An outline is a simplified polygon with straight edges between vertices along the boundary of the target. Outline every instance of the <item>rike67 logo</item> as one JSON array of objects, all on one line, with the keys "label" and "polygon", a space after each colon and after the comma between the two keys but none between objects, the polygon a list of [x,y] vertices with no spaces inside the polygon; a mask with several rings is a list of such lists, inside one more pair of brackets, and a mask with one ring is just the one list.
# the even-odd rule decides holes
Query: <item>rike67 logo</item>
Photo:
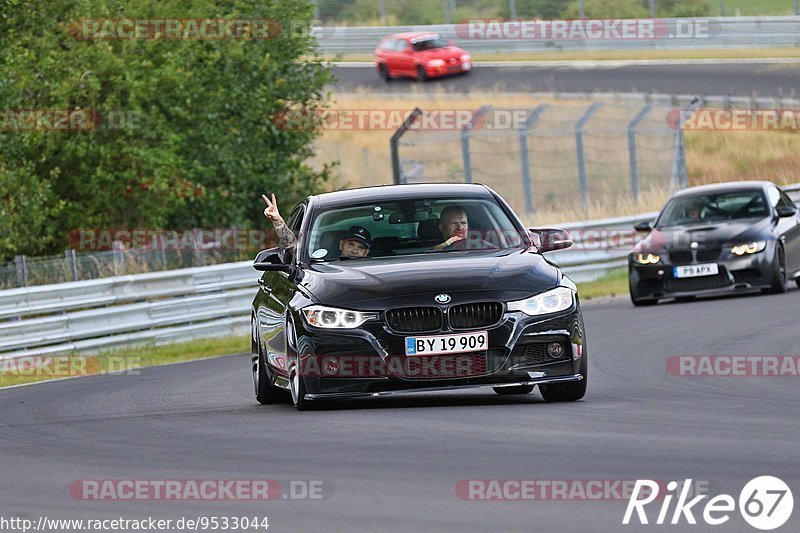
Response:
[{"label": "rike67 logo", "polygon": [[[652,514],[649,519],[644,507],[658,500],[661,504],[654,524],[662,525],[668,523],[673,525],[682,523],[697,524],[695,513],[700,514],[704,522],[709,525],[722,525],[729,521],[732,513],[736,510],[737,503],[733,496],[726,494],[718,495],[708,500],[703,506],[699,504],[709,496],[705,494],[689,499],[692,480],[688,479],[681,485],[675,481],[668,482],[665,495],[660,493],[660,485],[654,480],[637,480],[630,498],[622,523],[628,525],[637,521],[643,525],[651,524]],[[770,476],[760,476],[749,481],[740,492],[738,500],[738,510],[744,520],[751,526],[760,530],[773,530],[785,524],[791,516],[793,509],[793,495],[787,484],[778,478]],[[670,516],[671,507],[676,495],[677,500]]]}]

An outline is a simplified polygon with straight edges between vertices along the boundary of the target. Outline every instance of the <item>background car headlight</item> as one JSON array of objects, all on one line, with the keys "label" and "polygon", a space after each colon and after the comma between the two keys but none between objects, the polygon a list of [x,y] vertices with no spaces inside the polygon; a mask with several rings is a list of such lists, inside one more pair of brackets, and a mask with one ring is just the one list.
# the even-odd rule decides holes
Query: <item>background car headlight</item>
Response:
[{"label": "background car headlight", "polygon": [[635,261],[640,264],[655,264],[659,263],[661,259],[659,255],[651,253],[638,253],[634,255]]},{"label": "background car headlight", "polygon": [[429,61],[428,61],[427,65],[432,68],[436,68],[445,66],[445,61],[441,59],[433,59]]},{"label": "background car headlight", "polygon": [[740,256],[757,253],[765,249],[766,245],[766,241],[758,241],[737,245],[732,246],[731,251],[732,255]]},{"label": "background car headlight", "polygon": [[356,328],[368,320],[377,318],[377,313],[367,313],[321,306],[312,306],[302,309],[303,316],[308,324],[315,327],[326,328],[349,329]]},{"label": "background car headlight", "polygon": [[520,311],[530,316],[547,314],[565,310],[572,307],[574,300],[574,293],[571,289],[564,287],[559,287],[527,299],[509,302],[508,307],[508,311]]}]

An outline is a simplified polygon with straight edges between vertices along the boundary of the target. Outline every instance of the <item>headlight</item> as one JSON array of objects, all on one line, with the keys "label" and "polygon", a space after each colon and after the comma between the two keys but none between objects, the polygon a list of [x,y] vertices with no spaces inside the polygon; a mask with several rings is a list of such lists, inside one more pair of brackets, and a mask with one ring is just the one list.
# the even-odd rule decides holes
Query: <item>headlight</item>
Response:
[{"label": "headlight", "polygon": [[445,66],[445,61],[441,59],[433,59],[429,61],[428,61],[427,65],[432,68],[436,68]]},{"label": "headlight", "polygon": [[645,265],[650,264],[655,264],[659,263],[661,259],[659,255],[651,253],[640,253],[635,254],[634,258],[637,263]]},{"label": "headlight", "polygon": [[469,54],[463,54],[460,58],[460,60],[462,63],[471,61],[471,58]]},{"label": "headlight", "polygon": [[731,251],[733,255],[740,256],[752,254],[759,252],[765,249],[766,245],[766,241],[758,241],[737,245],[732,246]]},{"label": "headlight", "polygon": [[311,326],[323,328],[351,329],[359,326],[368,320],[377,318],[377,313],[367,313],[321,306],[312,306],[301,309],[307,323]]},{"label": "headlight", "polygon": [[533,297],[518,301],[508,302],[508,311],[520,311],[530,316],[547,314],[565,310],[573,306],[574,298],[574,294],[571,289],[564,287],[558,287]]}]

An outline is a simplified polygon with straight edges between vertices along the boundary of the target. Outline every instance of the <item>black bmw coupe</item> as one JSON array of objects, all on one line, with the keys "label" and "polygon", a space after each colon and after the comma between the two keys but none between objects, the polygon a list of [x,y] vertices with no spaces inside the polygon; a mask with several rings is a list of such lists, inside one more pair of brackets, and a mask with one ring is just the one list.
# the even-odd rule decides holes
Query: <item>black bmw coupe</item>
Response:
[{"label": "black bmw coupe", "polygon": [[660,299],[673,298],[683,300],[702,295],[725,294],[759,289],[766,293],[779,293],[787,291],[787,281],[800,277],[800,220],[796,206],[785,192],[771,182],[733,182],[694,187],[681,191],[669,200],[654,223],[642,222],[634,228],[649,233],[629,256],[629,283],[632,302],[636,306],[656,304]]},{"label": "black bmw coupe", "polygon": [[292,247],[263,250],[255,259],[254,268],[263,272],[252,307],[252,367],[256,399],[263,405],[291,400],[299,411],[348,398],[487,387],[499,394],[528,394],[537,384],[545,401],[574,401],[583,398],[587,384],[587,354],[583,320],[575,284],[541,253],[571,246],[569,234],[559,229],[526,229],[507,203],[488,187],[476,184],[412,184],[354,189],[311,196],[296,206],[286,222],[298,238]]}]

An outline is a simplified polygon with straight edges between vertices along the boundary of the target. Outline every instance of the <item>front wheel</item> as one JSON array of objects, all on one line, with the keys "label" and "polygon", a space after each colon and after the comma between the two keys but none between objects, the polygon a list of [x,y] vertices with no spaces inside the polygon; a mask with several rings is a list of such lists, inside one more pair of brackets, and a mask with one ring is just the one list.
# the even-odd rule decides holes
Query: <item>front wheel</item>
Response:
[{"label": "front wheel", "polygon": [[385,82],[389,82],[391,79],[388,69],[387,65],[383,64],[382,63],[379,67],[379,75],[381,79]]},{"label": "front wheel", "polygon": [[787,292],[788,285],[787,280],[787,276],[785,262],[785,253],[782,246],[778,245],[775,260],[773,264],[774,275],[773,276],[773,282],[770,288],[762,290],[765,294],[777,294]]},{"label": "front wheel", "polygon": [[584,378],[580,381],[539,385],[539,389],[543,399],[547,402],[569,402],[579,400],[583,398],[587,390],[588,374],[588,366],[587,355],[583,354],[579,373]]}]

